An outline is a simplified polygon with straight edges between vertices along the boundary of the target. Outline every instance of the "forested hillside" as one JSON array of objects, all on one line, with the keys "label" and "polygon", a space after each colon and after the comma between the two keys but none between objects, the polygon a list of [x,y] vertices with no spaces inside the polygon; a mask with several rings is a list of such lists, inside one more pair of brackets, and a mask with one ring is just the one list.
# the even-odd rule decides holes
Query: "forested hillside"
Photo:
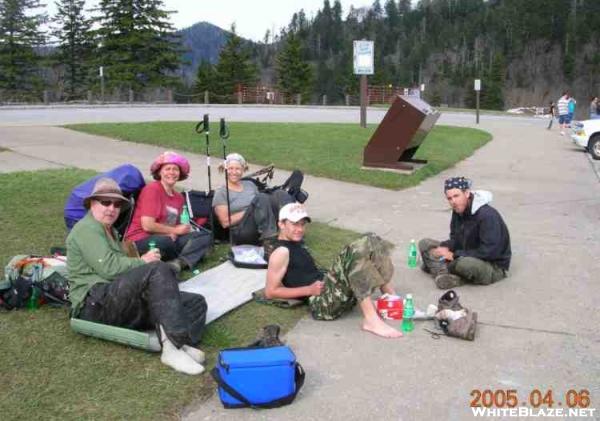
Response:
[{"label": "forested hillside", "polygon": [[444,103],[453,106],[471,105],[474,96],[472,90],[474,77],[483,79],[482,107],[498,109],[545,103],[558,97],[562,90],[569,89],[584,104],[590,94],[599,94],[600,68],[600,0],[421,0],[412,7],[410,0],[375,0],[371,8],[352,9],[343,17],[340,2],[325,0],[322,9],[309,21],[303,11],[294,14],[288,26],[278,38],[276,45],[263,45],[257,50],[255,59],[267,77],[272,74],[278,48],[292,35],[300,40],[303,57],[313,68],[313,96],[325,94],[334,101],[341,102],[344,94],[357,92],[358,78],[352,74],[352,41],[358,39],[375,40],[375,75],[369,77],[369,83],[378,85],[413,86],[425,82],[427,99],[434,104]]}]

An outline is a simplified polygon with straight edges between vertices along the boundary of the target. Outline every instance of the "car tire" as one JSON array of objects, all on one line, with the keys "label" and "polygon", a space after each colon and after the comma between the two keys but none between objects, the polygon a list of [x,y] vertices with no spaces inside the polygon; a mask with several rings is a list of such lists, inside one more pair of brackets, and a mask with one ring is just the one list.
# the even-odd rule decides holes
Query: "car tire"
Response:
[{"label": "car tire", "polygon": [[600,160],[600,134],[595,134],[590,140],[588,146],[588,152],[592,155],[593,159],[598,160]]}]

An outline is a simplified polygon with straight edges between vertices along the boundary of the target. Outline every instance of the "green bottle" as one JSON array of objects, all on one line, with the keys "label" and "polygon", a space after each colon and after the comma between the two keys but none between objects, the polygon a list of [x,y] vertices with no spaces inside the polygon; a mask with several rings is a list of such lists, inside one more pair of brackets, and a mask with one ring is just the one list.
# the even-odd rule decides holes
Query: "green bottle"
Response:
[{"label": "green bottle", "polygon": [[403,313],[402,326],[402,332],[412,332],[414,329],[414,323],[413,319],[414,315],[414,306],[413,301],[412,294],[406,294],[406,297],[404,301]]},{"label": "green bottle", "polygon": [[32,291],[30,296],[27,302],[27,306],[26,307],[30,310],[34,310],[39,308],[40,304],[40,292],[38,288],[34,286],[33,288],[32,286]]},{"label": "green bottle", "polygon": [[186,205],[183,205],[182,212],[180,216],[180,223],[186,225],[190,224],[190,216]]},{"label": "green bottle", "polygon": [[157,243],[153,240],[148,243],[148,249],[149,251],[157,248],[156,244]]},{"label": "green bottle", "polygon": [[416,268],[417,266],[417,248],[416,243],[414,239],[412,239],[409,246],[408,255],[408,267],[411,268]]}]

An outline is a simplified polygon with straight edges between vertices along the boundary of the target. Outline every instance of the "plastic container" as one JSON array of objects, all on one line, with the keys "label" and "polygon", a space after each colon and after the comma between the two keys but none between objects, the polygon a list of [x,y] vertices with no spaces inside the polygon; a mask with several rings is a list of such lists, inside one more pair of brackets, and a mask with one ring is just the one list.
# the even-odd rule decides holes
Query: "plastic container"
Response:
[{"label": "plastic container", "polygon": [[385,294],[376,301],[376,305],[378,312],[383,319],[397,320],[401,320],[403,317],[403,301],[401,296]]},{"label": "plastic container", "polygon": [[414,305],[413,301],[412,294],[407,294],[404,303],[402,323],[402,332],[412,332],[414,329],[414,323],[413,319],[414,315]]},{"label": "plastic container", "polygon": [[190,223],[190,215],[188,210],[187,205],[183,205],[182,211],[180,217],[180,223],[185,225],[189,225]]},{"label": "plastic container", "polygon": [[[265,403],[289,395],[295,391],[295,365],[296,357],[289,347],[285,346],[258,348],[227,349],[220,352],[217,364],[217,368],[222,379],[253,403]],[[233,408],[244,405],[219,387],[219,396],[223,404],[227,407]]]},{"label": "plastic container", "polygon": [[408,257],[407,261],[409,269],[410,268],[416,268],[417,266],[417,248],[416,243],[414,239],[411,239],[411,240],[408,251]]}]

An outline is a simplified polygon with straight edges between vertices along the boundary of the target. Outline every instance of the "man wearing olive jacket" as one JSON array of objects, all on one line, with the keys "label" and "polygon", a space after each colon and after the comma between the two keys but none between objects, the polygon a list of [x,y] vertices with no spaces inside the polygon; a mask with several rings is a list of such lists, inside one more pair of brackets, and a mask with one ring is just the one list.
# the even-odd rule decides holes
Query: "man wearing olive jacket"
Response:
[{"label": "man wearing olive jacket", "polygon": [[441,242],[430,239],[423,239],[418,243],[423,262],[422,269],[434,277],[436,285],[441,289],[449,289],[465,283],[487,285],[507,277],[511,256],[510,236],[507,227],[498,211],[489,205],[492,199],[492,193],[485,191],[470,191],[470,181],[461,176],[446,180],[444,188],[446,197],[453,210],[450,227],[450,239]]}]

